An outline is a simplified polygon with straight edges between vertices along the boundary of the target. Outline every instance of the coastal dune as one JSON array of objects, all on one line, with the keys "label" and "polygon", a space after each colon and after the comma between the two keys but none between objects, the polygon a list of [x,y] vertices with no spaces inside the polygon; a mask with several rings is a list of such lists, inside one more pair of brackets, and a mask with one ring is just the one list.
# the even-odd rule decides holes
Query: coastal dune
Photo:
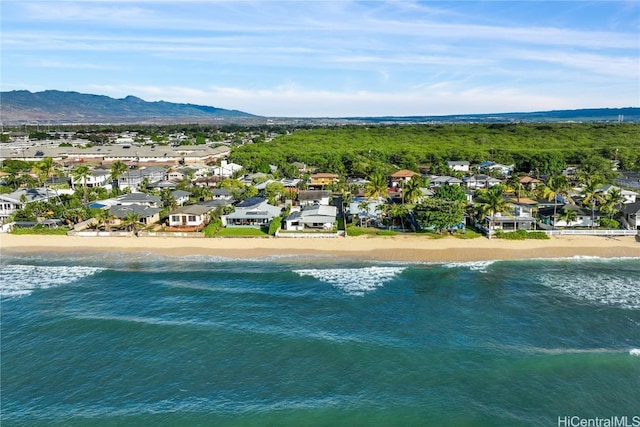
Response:
[{"label": "coastal dune", "polygon": [[146,252],[171,256],[205,255],[247,259],[274,256],[317,255],[370,260],[427,262],[501,260],[548,258],[561,258],[578,256],[611,257],[640,257],[640,244],[634,236],[565,236],[553,237],[549,240],[533,240],[515,241],[481,238],[464,240],[451,237],[436,239],[420,236],[356,237],[311,239],[275,238],[204,238],[200,239],[145,237],[82,237],[35,235],[18,235],[2,234],[0,238],[0,253],[8,255],[51,251],[62,252]]}]

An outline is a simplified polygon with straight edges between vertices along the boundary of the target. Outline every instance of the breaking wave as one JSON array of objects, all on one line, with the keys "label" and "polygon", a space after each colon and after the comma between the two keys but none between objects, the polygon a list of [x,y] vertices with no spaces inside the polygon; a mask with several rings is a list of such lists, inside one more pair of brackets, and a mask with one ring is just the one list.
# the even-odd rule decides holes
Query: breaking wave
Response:
[{"label": "breaking wave", "polygon": [[617,276],[613,274],[599,274],[595,277],[582,274],[563,275],[560,277],[556,274],[540,275],[540,280],[543,285],[562,292],[574,298],[604,305],[612,305],[632,310],[640,310],[640,282],[637,278]]},{"label": "breaking wave", "polygon": [[104,269],[93,267],[71,266],[45,266],[23,265],[7,265],[2,267],[2,276],[0,279],[0,297],[5,298],[19,297],[29,295],[35,290],[40,289],[45,289],[57,286],[71,283],[82,278],[90,276]]},{"label": "breaking wave", "polygon": [[375,290],[393,279],[404,271],[405,267],[387,267],[375,266],[377,267],[353,268],[329,269],[310,269],[294,270],[294,272],[301,276],[308,276],[313,277],[323,282],[328,283],[348,295],[362,296],[367,293]]}]

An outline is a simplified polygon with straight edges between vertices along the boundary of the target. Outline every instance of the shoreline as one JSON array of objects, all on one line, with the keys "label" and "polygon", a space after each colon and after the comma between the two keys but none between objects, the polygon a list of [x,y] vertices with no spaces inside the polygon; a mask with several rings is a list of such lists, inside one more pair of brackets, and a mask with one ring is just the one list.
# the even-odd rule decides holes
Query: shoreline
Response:
[{"label": "shoreline", "polygon": [[25,255],[50,252],[107,252],[129,253],[142,252],[175,257],[198,255],[243,259],[252,259],[273,256],[327,256],[354,259],[382,261],[431,262],[455,262],[563,258],[582,256],[609,258],[627,257],[640,259],[640,245],[633,236],[567,236],[553,237],[549,240],[532,240],[516,241],[480,238],[467,240],[448,237],[433,239],[419,236],[359,237],[316,239],[258,238],[204,238],[200,239],[145,237],[86,237],[1,234],[0,239],[0,255]]}]

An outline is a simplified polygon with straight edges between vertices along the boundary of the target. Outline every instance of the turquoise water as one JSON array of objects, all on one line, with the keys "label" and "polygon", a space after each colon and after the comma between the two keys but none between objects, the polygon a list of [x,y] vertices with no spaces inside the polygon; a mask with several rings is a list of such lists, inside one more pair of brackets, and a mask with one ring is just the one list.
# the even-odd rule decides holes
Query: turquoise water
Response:
[{"label": "turquoise water", "polygon": [[3,426],[26,425],[227,425],[248,426],[353,425],[550,426],[563,416],[598,417],[640,416],[640,260],[587,258],[440,264],[371,262],[320,257],[278,257],[250,261],[207,257],[172,258],[146,254],[76,255],[46,254],[34,256],[3,256],[1,293],[1,420]]}]

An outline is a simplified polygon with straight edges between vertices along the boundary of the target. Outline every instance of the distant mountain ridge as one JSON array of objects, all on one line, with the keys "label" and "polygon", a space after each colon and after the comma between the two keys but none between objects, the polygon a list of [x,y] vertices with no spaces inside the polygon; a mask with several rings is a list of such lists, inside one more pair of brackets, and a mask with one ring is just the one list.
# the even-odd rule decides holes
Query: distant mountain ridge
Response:
[{"label": "distant mountain ridge", "polygon": [[268,123],[281,124],[316,124],[329,125],[352,124],[453,123],[502,123],[525,122],[549,123],[556,122],[640,122],[640,107],[613,108],[601,108],[566,110],[480,114],[469,114],[430,116],[387,116],[377,117],[271,118],[259,116],[240,111],[202,105],[165,102],[166,101],[148,102],[131,95],[121,99],[117,99],[102,95],[86,94],[53,90],[32,93],[26,90],[0,92],[0,122],[6,125],[13,125],[33,123],[84,124],[176,124],[184,123],[225,124],[231,123],[260,124]]},{"label": "distant mountain ridge", "polygon": [[211,122],[258,117],[245,112],[201,105],[174,103],[162,101],[148,102],[134,96],[117,99],[106,96],[53,90],[32,93],[26,90],[0,92],[0,118],[4,124],[17,123],[26,123],[35,121],[61,123],[164,123]]}]

